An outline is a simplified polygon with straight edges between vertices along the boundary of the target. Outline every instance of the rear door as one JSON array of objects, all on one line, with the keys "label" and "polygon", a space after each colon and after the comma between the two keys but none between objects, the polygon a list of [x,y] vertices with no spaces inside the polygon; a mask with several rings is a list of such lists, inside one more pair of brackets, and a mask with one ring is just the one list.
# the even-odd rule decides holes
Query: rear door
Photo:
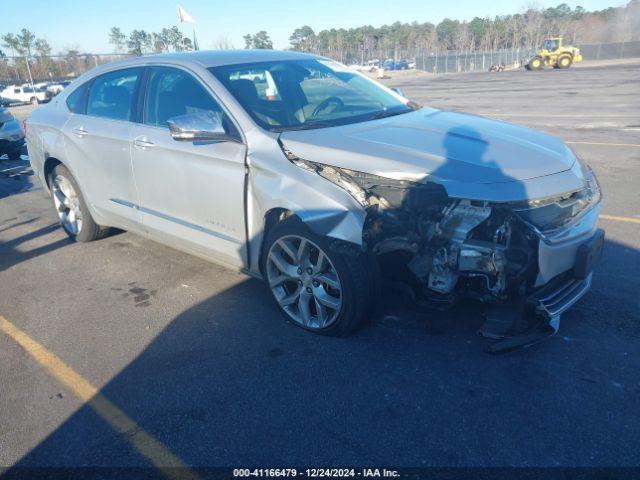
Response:
[{"label": "rear door", "polygon": [[[246,263],[246,243],[244,205],[246,147],[241,141],[237,127],[207,86],[189,71],[173,67],[150,67],[146,84],[146,97],[143,107],[143,123],[135,125],[131,132],[133,168],[139,193],[139,201],[145,229],[187,249],[234,266],[243,267]],[[220,119],[228,133],[239,141],[194,142],[176,141],[171,137],[167,122],[171,117],[212,110]]]},{"label": "rear door", "polygon": [[[77,170],[78,180],[85,197],[100,214],[110,220],[114,225],[126,228],[134,228],[142,222],[139,212],[134,208],[138,201],[131,163],[130,146],[130,135],[135,114],[134,106],[142,76],[143,68],[129,68],[106,73],[97,77],[86,85],[87,90],[84,97],[74,99],[80,105],[74,104],[76,113],[72,114],[64,127],[67,152],[73,166]],[[78,90],[78,96],[82,94],[80,86]]]}]

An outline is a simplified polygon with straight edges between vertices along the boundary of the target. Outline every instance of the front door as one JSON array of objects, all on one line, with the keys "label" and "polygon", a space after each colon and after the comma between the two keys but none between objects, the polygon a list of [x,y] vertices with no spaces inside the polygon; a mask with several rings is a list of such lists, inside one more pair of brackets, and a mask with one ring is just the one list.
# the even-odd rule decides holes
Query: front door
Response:
[{"label": "front door", "polygon": [[234,141],[198,142],[176,141],[171,137],[167,122],[171,117],[203,111],[212,111],[219,116],[228,133],[240,138],[232,122],[207,88],[192,74],[182,69],[167,67],[152,67],[149,73],[143,112],[143,123],[134,125],[131,132],[132,162],[139,195],[139,206],[145,228],[153,235],[163,237],[166,241],[234,266],[242,267],[246,265],[246,245],[244,203],[246,146]]}]

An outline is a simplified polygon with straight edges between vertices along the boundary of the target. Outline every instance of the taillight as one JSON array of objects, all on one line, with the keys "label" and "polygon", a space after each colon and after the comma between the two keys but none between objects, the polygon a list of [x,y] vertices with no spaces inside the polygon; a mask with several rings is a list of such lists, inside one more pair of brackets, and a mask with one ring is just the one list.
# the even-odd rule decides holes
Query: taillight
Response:
[{"label": "taillight", "polygon": [[25,137],[27,134],[27,120],[25,120],[27,119],[23,120],[22,124],[23,130]]}]

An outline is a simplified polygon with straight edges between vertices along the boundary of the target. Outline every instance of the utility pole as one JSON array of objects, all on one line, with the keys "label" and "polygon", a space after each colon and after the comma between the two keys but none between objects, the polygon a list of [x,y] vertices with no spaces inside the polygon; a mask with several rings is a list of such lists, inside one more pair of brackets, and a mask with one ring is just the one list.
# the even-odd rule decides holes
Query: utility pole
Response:
[{"label": "utility pole", "polygon": [[30,85],[33,90],[34,95],[36,93],[30,68],[29,59],[26,55],[25,58],[28,73],[29,77]]}]

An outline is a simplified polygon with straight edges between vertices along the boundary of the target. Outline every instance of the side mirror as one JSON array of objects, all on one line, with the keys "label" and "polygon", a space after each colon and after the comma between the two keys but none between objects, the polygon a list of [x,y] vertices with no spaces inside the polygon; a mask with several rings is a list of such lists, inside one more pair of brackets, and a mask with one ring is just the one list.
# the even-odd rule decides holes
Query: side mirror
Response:
[{"label": "side mirror", "polygon": [[193,113],[181,115],[170,118],[167,122],[173,139],[179,141],[226,141],[234,139],[228,135],[218,117],[214,112],[208,111],[205,112]]}]

